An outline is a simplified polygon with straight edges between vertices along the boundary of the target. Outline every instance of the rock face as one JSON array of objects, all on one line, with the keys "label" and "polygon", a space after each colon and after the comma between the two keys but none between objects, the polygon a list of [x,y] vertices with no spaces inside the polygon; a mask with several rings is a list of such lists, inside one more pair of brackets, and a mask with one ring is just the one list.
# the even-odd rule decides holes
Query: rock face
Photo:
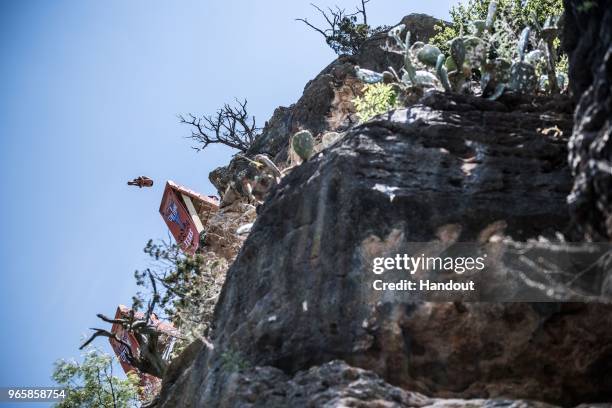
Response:
[{"label": "rock face", "polygon": [[612,2],[604,0],[588,2],[581,0],[567,0],[565,6],[567,11],[564,38],[564,46],[570,57],[570,73],[573,95],[579,102],[576,110],[573,136],[570,142],[570,163],[575,179],[574,186],[569,201],[573,213],[579,224],[584,226],[587,234],[592,239],[609,241],[612,237],[612,51]]},{"label": "rock face", "polygon": [[[572,184],[566,161],[566,145],[571,126],[571,103],[567,100],[504,98],[498,102],[434,92],[426,95],[418,105],[396,111],[353,129],[340,141],[288,175],[261,208],[255,225],[230,271],[215,313],[214,350],[202,349],[188,367],[177,368],[164,381],[163,406],[231,406],[256,388],[263,395],[274,395],[279,406],[292,406],[297,399],[289,392],[297,378],[309,378],[299,371],[321,372],[327,362],[337,359],[373,372],[392,385],[438,398],[525,398],[566,405],[612,399],[612,379],[604,373],[612,368],[612,308],[600,305],[572,304],[513,304],[400,302],[370,288],[373,277],[369,255],[403,251],[406,243],[438,240],[442,226],[458,225],[459,241],[476,241],[491,227],[517,239],[524,240],[567,228],[569,221],[565,198]],[[227,359],[262,368],[237,375],[227,368]],[[415,406],[393,399],[391,391],[384,399],[389,406]],[[304,405],[320,406],[313,398]],[[544,130],[556,127],[561,133]]]},{"label": "rock face", "polygon": [[225,259],[230,262],[232,262],[240,249],[245,238],[234,233],[242,226],[254,222],[256,215],[256,211],[255,207],[245,203],[236,202],[219,210],[208,222],[206,236],[206,251],[210,251]]},{"label": "rock face", "polygon": [[[594,303],[497,303],[425,302],[372,290],[372,257],[404,252],[409,244],[428,242],[488,242],[495,235],[523,241],[562,232],[571,239],[575,237],[566,198],[573,187],[567,145],[571,133],[573,104],[569,98],[528,98],[506,95],[495,102],[473,97],[429,92],[415,105],[380,116],[356,127],[349,104],[355,83],[353,64],[376,70],[395,62],[375,57],[379,46],[364,46],[370,56],[341,57],[306,86],[303,98],[290,108],[279,108],[250,153],[269,153],[278,163],[286,159],[289,134],[304,127],[312,131],[347,130],[344,137],[286,175],[258,210],[257,220],[229,272],[216,308],[210,345],[195,341],[167,370],[158,404],[162,407],[468,407],[545,407],[551,404],[566,406],[612,401],[612,306]],[[221,188],[238,168],[235,164],[212,175]],[[592,102],[608,94],[595,90]],[[373,37],[372,44],[385,40]]]},{"label": "rock face", "polygon": [[[280,107],[275,110],[271,119],[267,121],[261,134],[253,144],[247,153],[250,157],[262,153],[274,158],[277,163],[286,160],[289,136],[298,131],[306,128],[315,134],[325,131],[344,131],[356,122],[351,101],[360,94],[362,85],[355,77],[354,66],[359,65],[364,68],[381,71],[392,65],[398,71],[402,65],[402,57],[382,50],[388,38],[385,32],[368,39],[357,56],[342,56],[327,67],[314,79],[306,84],[302,97],[290,107]],[[409,27],[413,38],[426,41],[435,34],[434,27],[438,24],[448,24],[440,20],[423,14],[410,14],[402,19],[400,23],[405,24]],[[234,160],[227,166],[219,168],[212,172],[209,178],[221,196],[232,178],[248,164],[243,161]]]},{"label": "rock face", "polygon": [[292,376],[288,376],[280,370],[272,367],[259,367],[232,374],[228,380],[225,394],[221,396],[219,406],[228,407],[330,407],[395,408],[405,407],[434,408],[456,408],[480,406],[505,408],[509,406],[519,408],[547,408],[552,406],[547,404],[525,401],[509,401],[505,400],[489,401],[483,399],[471,400],[452,400],[428,398],[421,394],[407,391],[390,385],[372,372],[352,367],[341,361],[333,361],[320,366],[299,372]]}]

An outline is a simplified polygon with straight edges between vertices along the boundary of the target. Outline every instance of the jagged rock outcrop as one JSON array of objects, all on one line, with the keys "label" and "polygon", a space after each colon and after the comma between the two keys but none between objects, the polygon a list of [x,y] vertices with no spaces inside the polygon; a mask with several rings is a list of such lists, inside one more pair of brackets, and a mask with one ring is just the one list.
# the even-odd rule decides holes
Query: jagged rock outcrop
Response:
[{"label": "jagged rock outcrop", "polygon": [[235,233],[241,226],[254,222],[256,215],[256,210],[254,206],[240,202],[236,202],[231,205],[222,208],[213,215],[208,222],[206,236],[206,251],[212,252],[230,262],[232,262],[240,249],[245,238]]},{"label": "jagged rock outcrop", "polygon": [[410,392],[388,384],[373,372],[352,367],[341,361],[333,361],[290,376],[275,367],[258,367],[234,373],[229,377],[226,392],[220,399],[219,407],[325,407],[398,408],[404,407],[427,408],[467,408],[477,406],[485,406],[489,408],[552,408],[552,405],[527,401],[489,400],[432,399],[418,393]]},{"label": "jagged rock outcrop", "polygon": [[570,57],[570,83],[573,94],[578,103],[575,115],[574,131],[570,144],[570,164],[575,178],[574,185],[569,201],[574,216],[591,239],[609,241],[612,237],[612,1],[606,0],[593,1],[575,0],[566,0],[565,5],[567,11],[564,36],[564,46]]},{"label": "jagged rock outcrop", "polygon": [[[381,47],[386,43],[388,37],[386,33],[380,33],[367,40],[359,53],[353,56],[341,56],[322,71],[317,77],[306,84],[302,97],[290,107],[280,107],[275,110],[271,119],[267,121],[261,134],[246,153],[250,157],[261,153],[269,155],[278,164],[287,160],[287,149],[289,137],[298,130],[309,129],[314,135],[326,131],[342,131],[355,124],[356,119],[351,101],[360,94],[362,85],[355,77],[354,66],[359,65],[365,68],[380,71],[392,66],[398,71],[402,65],[402,56],[384,51]],[[412,37],[424,42],[435,34],[434,25],[446,23],[441,20],[422,14],[409,14],[400,21],[410,29]],[[235,159],[227,166],[221,167],[213,171],[209,178],[221,196],[231,181],[249,164],[245,160]]]},{"label": "jagged rock outcrop", "polygon": [[[442,226],[459,225],[457,241],[476,241],[491,226],[519,241],[568,229],[570,219],[564,200],[571,186],[566,146],[571,127],[571,101],[563,99],[505,97],[496,102],[470,97],[433,92],[409,109],[401,109],[350,130],[342,140],[286,176],[260,210],[255,226],[230,271],[215,313],[214,350],[202,349],[189,367],[176,368],[164,381],[163,406],[218,406],[250,377],[236,377],[226,366],[227,354],[256,367],[275,367],[267,370],[286,388],[296,372],[316,368],[335,358],[376,373],[390,384],[431,397],[534,399],[556,404],[571,405],[612,399],[612,379],[604,373],[612,368],[612,308],[595,304],[537,304],[437,303],[400,301],[371,289],[372,275],[368,254],[389,249],[400,254],[407,243],[437,240]],[[278,391],[278,406],[291,406],[291,396]]]}]

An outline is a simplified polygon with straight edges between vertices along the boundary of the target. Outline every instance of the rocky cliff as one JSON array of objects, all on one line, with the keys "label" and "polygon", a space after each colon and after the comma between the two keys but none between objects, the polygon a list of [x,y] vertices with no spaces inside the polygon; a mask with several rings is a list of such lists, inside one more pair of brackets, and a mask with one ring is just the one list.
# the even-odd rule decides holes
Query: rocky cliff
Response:
[{"label": "rocky cliff", "polygon": [[610,139],[612,132],[612,2],[604,0],[589,2],[577,1],[566,1],[566,19],[564,45],[570,57],[570,72],[573,96],[578,103],[576,110],[573,136],[570,142],[570,163],[575,179],[569,202],[573,213],[590,238],[597,240],[609,240],[612,236],[612,143]]},{"label": "rocky cliff", "polygon": [[[290,172],[258,208],[257,220],[229,272],[215,312],[210,342],[194,342],[170,365],[158,404],[163,407],[246,407],[351,406],[360,407],[525,406],[573,405],[612,401],[612,307],[602,303],[528,303],[430,302],[408,297],[396,298],[372,290],[371,257],[404,251],[410,243],[495,242],[494,237],[522,243],[563,235],[577,241],[582,233],[573,220],[566,199],[572,190],[572,171],[591,197],[580,197],[584,202],[605,201],[605,189],[597,180],[579,180],[582,166],[567,165],[568,141],[572,137],[572,156],[588,162],[583,154],[608,154],[577,140],[588,129],[582,112],[589,111],[598,119],[592,135],[607,147],[610,125],[599,103],[609,98],[611,70],[602,68],[574,86],[574,95],[581,100],[573,121],[574,102],[566,96],[529,98],[507,95],[494,102],[470,96],[428,92],[408,108],[398,109],[356,127],[350,100],[358,91],[353,65],[374,69],[400,63],[377,51],[383,38],[373,38],[360,56],[339,58],[306,86],[303,97],[292,107],[278,109],[250,153],[267,153],[280,163],[286,159],[289,134],[299,129],[346,131],[341,140]],[[596,29],[569,18],[567,47],[585,52],[580,38]],[[241,165],[236,160],[210,177],[221,192]],[[575,208],[597,226],[607,207],[592,203],[597,212]],[[606,56],[593,56],[594,60],[608,61],[611,50],[598,47]],[[579,57],[572,52],[573,77]],[[612,28],[604,21],[599,26],[599,33]],[[511,273],[504,269],[510,283]]]}]

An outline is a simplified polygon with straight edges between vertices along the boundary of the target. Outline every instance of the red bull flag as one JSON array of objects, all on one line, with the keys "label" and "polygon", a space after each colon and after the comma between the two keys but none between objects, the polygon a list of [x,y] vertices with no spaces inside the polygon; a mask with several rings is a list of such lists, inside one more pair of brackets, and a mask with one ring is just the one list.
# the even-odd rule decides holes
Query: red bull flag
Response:
[{"label": "red bull flag", "polygon": [[189,255],[193,255],[198,250],[200,243],[200,235],[205,228],[211,215],[217,211],[219,207],[219,202],[215,198],[204,196],[187,188],[177,184],[172,181],[168,181],[166,185],[159,211],[173,236],[183,252]]},{"label": "red bull flag", "polygon": [[[135,373],[139,376],[142,389],[141,400],[149,400],[158,393],[161,387],[161,379],[146,373],[142,373],[135,367],[130,364],[129,359],[129,351],[126,344],[129,344],[131,351],[134,356],[138,356],[140,352],[140,345],[134,335],[125,329],[120,324],[114,323],[111,329],[111,333],[116,335],[125,345],[113,339],[109,339],[112,347],[125,373]],[[170,354],[174,345],[178,333],[172,324],[159,320],[154,313],[151,317],[151,324],[158,330],[165,334],[165,336],[160,336],[160,348],[159,352],[166,356]],[[115,315],[115,319],[124,319],[129,317],[131,309],[123,305],[119,305]],[[145,314],[140,312],[135,312],[135,319],[145,319]]]}]

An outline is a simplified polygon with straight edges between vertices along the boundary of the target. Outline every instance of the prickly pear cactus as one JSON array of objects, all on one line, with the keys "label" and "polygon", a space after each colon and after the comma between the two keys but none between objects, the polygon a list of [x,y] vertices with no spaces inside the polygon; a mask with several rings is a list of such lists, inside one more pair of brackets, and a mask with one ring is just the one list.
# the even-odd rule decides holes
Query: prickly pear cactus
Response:
[{"label": "prickly pear cactus", "polygon": [[565,74],[561,73],[557,73],[557,82],[559,87],[562,91],[566,89],[567,82],[567,77]]},{"label": "prickly pear cactus", "polygon": [[418,70],[420,71],[416,71],[415,78],[415,85],[422,86],[432,86],[434,87],[438,85],[438,81],[437,77],[433,74],[427,71]]},{"label": "prickly pear cactus", "polygon": [[314,151],[314,139],[311,133],[307,130],[303,130],[294,134],[292,142],[292,147],[294,151],[302,160],[306,161],[313,155]]},{"label": "prickly pear cactus", "polygon": [[484,32],[486,28],[486,21],[484,20],[475,20],[470,23],[469,27],[469,31],[472,35],[480,37]]},{"label": "prickly pear cactus", "polygon": [[518,44],[518,53],[520,62],[523,62],[525,58],[526,49],[529,42],[530,31],[530,27],[525,27],[521,33]]},{"label": "prickly pear cactus", "polygon": [[492,0],[489,4],[487,15],[485,23],[485,27],[488,31],[492,29],[496,14],[498,5],[496,0]]},{"label": "prickly pear cactus", "polygon": [[[558,17],[549,17],[542,28],[535,18],[533,23],[538,35],[532,35],[532,27],[526,26],[518,36],[508,21],[507,4],[498,0],[490,0],[488,6],[486,19],[467,21],[468,34],[464,35],[462,26],[459,35],[448,42],[451,55],[445,56],[436,46],[418,41],[411,43],[410,32],[404,25],[398,25],[389,31],[387,45],[382,49],[404,56],[404,65],[398,75],[392,68],[378,75],[360,71],[363,82],[382,82],[399,86],[400,92],[409,91],[411,87],[443,89],[450,92],[469,93],[478,92],[479,88],[472,86],[480,76],[480,88],[483,97],[494,99],[500,97],[507,89],[519,93],[535,93],[538,87],[544,92],[555,94],[566,86],[567,78],[556,76],[555,65],[557,60],[554,47],[559,31]],[[548,80],[539,77],[543,72],[547,74]],[[405,40],[399,37],[406,31]]]},{"label": "prickly pear cactus", "polygon": [[502,58],[496,58],[495,60],[489,61],[483,66],[483,71],[481,79],[481,87],[483,96],[488,97],[491,99],[497,99],[503,92],[506,86],[500,86],[507,84],[510,80],[511,63],[509,61]]},{"label": "prickly pear cactus", "polygon": [[437,63],[438,57],[441,53],[440,49],[438,47],[428,44],[424,44],[420,49],[417,54],[417,59],[422,63],[428,66],[435,67]]},{"label": "prickly pear cactus", "polygon": [[410,49],[413,54],[416,55],[416,54],[419,50],[425,46],[425,43],[421,41],[416,41],[415,43],[410,46]]},{"label": "prickly pear cactus", "polygon": [[543,28],[541,30],[540,34],[545,42],[550,42],[554,41],[556,37],[557,38],[559,30],[557,26],[557,18],[553,16],[549,16],[546,21]]},{"label": "prickly pear cactus", "polygon": [[448,57],[447,57],[445,62],[445,66],[448,72],[456,71],[457,70],[457,66],[451,56],[450,56]]},{"label": "prickly pear cactus", "polygon": [[534,66],[524,62],[516,62],[511,66],[509,88],[518,93],[533,93],[536,91],[538,84],[538,80]]},{"label": "prickly pear cactus", "polygon": [[536,66],[541,63],[544,62],[545,55],[544,54],[541,50],[537,49],[527,53],[525,57],[525,62],[526,62],[534,66]]},{"label": "prickly pear cactus", "polygon": [[404,49],[404,65],[403,70],[405,71],[408,78],[411,83],[416,83],[416,69],[412,61],[412,54],[410,51],[410,39],[411,35],[410,31],[407,31],[406,36],[405,42],[403,47]]},{"label": "prickly pear cactus", "polygon": [[465,64],[469,65],[470,69],[479,69],[484,63],[486,59],[486,52],[487,50],[485,42],[479,38],[474,36],[464,37],[463,41],[465,50]]},{"label": "prickly pear cactus", "polygon": [[510,75],[509,88],[514,91],[520,93],[534,93],[538,86],[538,78],[536,74],[535,66],[525,61],[527,47],[529,42],[530,28],[525,26],[521,34],[518,45],[518,49],[519,61],[513,63],[511,68]]},{"label": "prickly pear cactus", "polygon": [[469,79],[472,73],[472,68],[470,62],[466,60],[466,52],[467,54],[466,44],[463,37],[456,37],[449,42],[451,56],[446,61],[445,66],[448,73],[448,78],[453,91],[462,93],[467,91],[469,87]]},{"label": "prickly pear cactus", "polygon": [[458,37],[451,40],[450,44],[450,48],[451,56],[456,67],[460,70],[463,65],[465,58],[466,51],[464,42],[462,37]]},{"label": "prickly pear cactus", "polygon": [[[550,80],[548,75],[540,75],[538,87],[540,92],[544,93],[551,92]],[[560,91],[565,90],[566,82],[567,84],[567,79],[565,75],[561,73],[557,73],[556,77],[557,81],[557,86]]]},{"label": "prickly pear cactus", "polygon": [[437,59],[436,66],[436,73],[440,81],[446,92],[451,92],[452,88],[448,78],[447,70],[445,64],[446,57],[442,54],[439,54]]}]

